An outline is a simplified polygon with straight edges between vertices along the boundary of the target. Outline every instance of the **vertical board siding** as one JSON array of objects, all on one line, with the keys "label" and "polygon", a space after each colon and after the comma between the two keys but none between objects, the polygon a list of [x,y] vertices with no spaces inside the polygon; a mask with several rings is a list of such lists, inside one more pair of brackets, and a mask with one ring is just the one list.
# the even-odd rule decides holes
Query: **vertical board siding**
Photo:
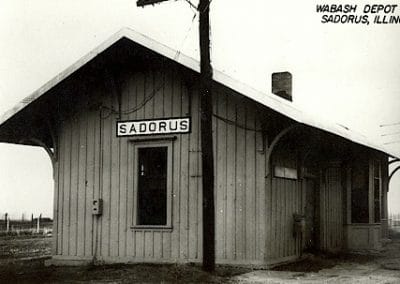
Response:
[{"label": "vertical board siding", "polygon": [[76,193],[77,198],[76,211],[77,212],[76,219],[76,233],[77,237],[76,239],[77,243],[76,248],[76,255],[83,256],[85,252],[85,220],[86,222],[85,215],[86,209],[85,205],[86,201],[85,194],[86,196],[86,176],[87,162],[86,158],[87,140],[86,131],[87,133],[87,117],[79,116],[79,135],[77,169],[78,171],[77,176],[78,174],[77,195]]},{"label": "vertical board siding", "polygon": [[[133,188],[134,177],[133,168],[133,143],[127,138],[116,138],[116,128],[117,114],[110,113],[109,108],[117,109],[117,103],[114,82],[108,82],[112,78],[106,77],[107,83],[92,90],[94,97],[101,98],[103,109],[100,114],[98,110],[80,111],[63,122],[59,132],[59,160],[57,169],[59,174],[57,186],[57,234],[56,253],[65,256],[91,257],[97,250],[97,257],[102,258],[130,257],[139,261],[146,260],[175,260],[198,261],[201,257],[201,192],[201,178],[199,120],[199,105],[196,92],[188,89],[177,68],[167,68],[163,70],[132,71],[124,74],[121,86],[122,94],[122,120],[128,120],[169,117],[192,116],[192,134],[178,135],[173,145],[172,230],[131,230],[134,203]],[[103,215],[97,219],[92,216],[91,207],[93,198],[103,198]]]},{"label": "vertical board siding", "polygon": [[59,208],[56,216],[58,225],[57,244],[57,255],[80,256],[92,255],[92,242],[93,225],[91,213],[91,205],[96,182],[95,179],[95,133],[96,129],[92,113],[84,116],[74,117],[62,122],[64,126],[59,133],[59,144],[58,177],[59,181],[57,185],[59,194],[57,203]]},{"label": "vertical board siding", "polygon": [[264,254],[259,252],[265,252],[265,236],[260,236],[259,232],[264,231],[265,216],[259,210],[265,208],[264,200],[259,200],[258,196],[265,196],[265,169],[264,165],[265,157],[261,152],[262,148],[262,136],[260,124],[254,110],[255,106],[250,102],[218,88],[214,93],[214,106],[213,129],[215,169],[216,239],[216,256],[218,262],[233,263],[259,262],[264,262]]},{"label": "vertical board siding", "polygon": [[64,161],[62,161],[64,164],[64,176],[62,181],[63,183],[63,209],[62,222],[63,226],[62,235],[62,255],[70,255],[69,248],[70,234],[69,236],[70,230],[70,222],[69,218],[70,210],[70,196],[71,188],[70,184],[71,160],[72,159],[71,154],[71,126],[67,124],[65,128],[65,132],[64,137],[65,141],[64,148],[65,155],[64,156]]},{"label": "vertical board siding", "polygon": [[[236,129],[235,125],[231,124],[225,124],[227,134],[226,145],[226,154],[225,154],[227,162],[226,176],[227,190],[227,207],[226,212],[228,213],[224,216],[226,225],[226,254],[225,258],[233,260],[236,259],[236,234],[235,230],[236,224],[236,178],[235,180],[236,172],[236,154],[237,154],[235,141],[236,137]],[[236,121],[236,111],[234,101],[226,99],[226,110],[227,116],[226,116],[229,121]],[[217,251],[221,250],[217,246]]]},{"label": "vertical board siding", "polygon": [[[255,191],[256,189],[255,202],[256,206],[255,213],[257,217],[257,221],[255,231],[257,242],[255,248],[256,254],[256,258],[264,261],[266,256],[266,219],[270,219],[270,216],[266,216],[266,209],[267,201],[266,199],[268,187],[266,187],[266,181],[265,177],[266,169],[266,162],[263,145],[264,147],[263,139],[265,139],[261,133],[255,133],[255,148],[256,146],[255,169],[256,174],[255,181]],[[260,130],[261,128],[261,124],[259,120],[255,120],[255,129]]]},{"label": "vertical board siding", "polygon": [[268,262],[278,262],[291,257],[296,257],[300,255],[301,251],[301,239],[293,234],[293,214],[304,214],[303,193],[304,190],[300,179],[296,180],[281,178],[277,178],[273,176],[273,169],[274,165],[284,165],[293,168],[297,168],[296,163],[296,153],[290,153],[284,148],[280,149],[280,144],[277,149],[275,149],[271,157],[271,175],[267,182],[270,182],[270,189],[266,191],[267,196],[266,221],[267,228],[266,239],[266,258]]},{"label": "vertical board siding", "polygon": [[[169,66],[159,70],[129,71],[113,83],[108,82],[112,77],[106,77],[106,83],[93,87],[91,95],[99,99],[103,106],[102,110],[95,109],[80,111],[62,123],[59,133],[59,146],[57,211],[57,254],[65,256],[92,257],[96,253],[99,259],[128,259],[140,261],[200,261],[202,257],[202,185],[199,99],[196,87],[187,85],[177,69]],[[265,174],[265,159],[260,122],[254,110],[254,104],[224,89],[216,88],[214,99],[214,113],[223,119],[213,117],[213,133],[215,141],[215,182],[217,238],[216,245],[217,261],[223,263],[245,263],[249,261],[263,262],[267,252],[265,247],[266,218],[268,214]],[[190,134],[178,134],[172,146],[173,152],[171,230],[132,229],[134,204],[133,184],[135,179],[133,142],[126,138],[117,138],[115,133],[118,114],[109,110],[118,108],[115,86],[116,82],[121,82],[122,120],[191,116],[192,130]],[[103,198],[103,213],[101,217],[92,216],[92,199]]]},{"label": "vertical board siding", "polygon": [[343,226],[343,201],[344,203],[343,192],[341,182],[341,175],[340,168],[336,167],[331,167],[325,170],[324,182],[322,184],[320,191],[320,200],[321,204],[320,215],[321,222],[320,227],[320,245],[322,250],[329,251],[337,251],[343,248],[344,231]]}]

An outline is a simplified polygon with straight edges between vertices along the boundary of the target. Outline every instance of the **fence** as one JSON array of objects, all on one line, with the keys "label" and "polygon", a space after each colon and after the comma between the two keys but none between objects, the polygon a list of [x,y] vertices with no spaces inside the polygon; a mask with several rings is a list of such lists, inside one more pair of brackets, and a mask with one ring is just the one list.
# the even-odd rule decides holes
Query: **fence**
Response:
[{"label": "fence", "polygon": [[11,220],[8,216],[8,214],[5,214],[4,218],[0,219],[0,235],[12,234],[11,235],[18,234],[16,235],[23,234],[36,234],[51,235],[53,222],[50,218],[42,218],[40,215],[37,219],[32,216],[31,220]]},{"label": "fence", "polygon": [[396,232],[399,232],[400,234],[400,213],[396,213],[396,214],[391,213],[390,215],[389,213],[389,218],[388,223],[390,229]]}]

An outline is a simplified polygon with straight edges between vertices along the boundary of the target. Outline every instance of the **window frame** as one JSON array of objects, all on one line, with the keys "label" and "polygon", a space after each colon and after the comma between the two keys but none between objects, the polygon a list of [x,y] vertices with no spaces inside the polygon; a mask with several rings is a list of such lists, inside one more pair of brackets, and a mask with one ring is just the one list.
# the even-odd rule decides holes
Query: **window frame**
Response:
[{"label": "window frame", "polygon": [[[377,225],[381,224],[383,218],[381,214],[380,218],[380,222],[376,222],[375,217],[375,199],[374,192],[375,194],[375,189],[374,185],[375,179],[379,180],[379,204],[380,208],[379,209],[381,213],[382,207],[382,186],[383,182],[382,171],[382,160],[378,159],[380,158],[373,155],[370,155],[367,161],[368,163],[368,170],[367,174],[368,186],[368,222],[363,223],[359,222],[353,222],[352,215],[354,209],[352,205],[352,195],[351,193],[353,189],[353,183],[351,179],[354,168],[351,165],[351,169],[348,175],[349,181],[348,190],[348,204],[350,209],[348,212],[348,223],[358,225]],[[375,167],[378,163],[378,172],[379,178],[375,178]]]},{"label": "window frame", "polygon": [[[372,158],[370,162],[371,164],[370,174],[371,184],[371,190],[370,194],[371,202],[371,209],[370,214],[373,218],[370,218],[370,223],[375,224],[380,224],[382,219],[381,213],[382,207],[382,163],[379,158]],[[375,180],[379,181],[378,182],[378,188],[379,194],[378,192],[379,200],[379,213],[380,217],[378,222],[376,221],[375,210],[376,210],[375,205],[376,205],[375,200]],[[377,166],[378,172],[378,176],[375,176],[375,170]]]},{"label": "window frame", "polygon": [[[350,199],[350,224],[371,224],[371,162],[369,158],[364,160],[360,159],[356,160],[354,165],[351,166],[350,177],[349,175],[350,181],[349,197]],[[359,215],[354,215],[356,211],[354,205],[353,194],[357,188],[357,191],[361,190],[362,195],[367,198],[366,201],[366,207],[362,209],[368,214],[364,222],[354,220],[354,216],[355,217]],[[362,173],[362,177],[365,183],[360,189],[356,187],[354,183],[354,173],[356,168],[358,168],[358,171]],[[359,200],[356,202],[359,204]]]},{"label": "window frame", "polygon": [[277,178],[292,180],[297,180],[299,179],[298,174],[298,169],[293,167],[289,167],[278,165],[274,165],[273,168],[274,177]]},{"label": "window frame", "polygon": [[[172,198],[173,176],[173,141],[177,138],[175,137],[166,138],[148,139],[131,139],[130,142],[133,142],[131,146],[133,151],[133,203],[132,222],[131,229],[140,230],[172,230]],[[167,208],[166,217],[167,220],[166,225],[145,225],[139,224],[138,215],[138,196],[139,192],[138,183],[139,165],[138,167],[139,159],[139,149],[146,148],[154,148],[156,147],[167,147],[167,182],[166,180],[167,191],[166,198],[167,196],[166,205]]]}]

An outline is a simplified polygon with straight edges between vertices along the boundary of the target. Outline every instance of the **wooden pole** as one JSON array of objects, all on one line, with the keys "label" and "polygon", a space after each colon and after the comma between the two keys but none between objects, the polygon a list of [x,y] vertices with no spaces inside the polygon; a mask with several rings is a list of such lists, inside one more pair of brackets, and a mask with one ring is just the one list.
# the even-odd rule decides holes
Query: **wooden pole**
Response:
[{"label": "wooden pole", "polygon": [[9,220],[10,222],[7,212],[6,214],[6,232],[9,232],[10,224],[10,223]]},{"label": "wooden pole", "polygon": [[[214,165],[213,148],[212,125],[212,69],[210,59],[210,34],[209,13],[211,0],[200,0],[198,8],[199,14],[200,64],[200,86],[201,138],[202,160],[202,181],[203,195],[202,206],[203,218],[202,222],[203,226],[203,270],[213,272],[215,268],[215,222],[214,199]],[[137,6],[142,7],[159,3],[167,0],[137,0]]]},{"label": "wooden pole", "polygon": [[37,219],[37,226],[36,231],[38,235],[40,232],[40,225],[41,213],[40,215]]},{"label": "wooden pole", "polygon": [[212,69],[210,59],[210,43],[209,8],[210,0],[200,0],[198,9],[200,14],[199,25],[200,49],[200,84],[201,116],[201,138],[202,160],[202,172],[203,202],[203,269],[206,271],[214,271],[215,267],[215,222],[214,199],[214,165],[213,148],[212,125],[212,80]]}]

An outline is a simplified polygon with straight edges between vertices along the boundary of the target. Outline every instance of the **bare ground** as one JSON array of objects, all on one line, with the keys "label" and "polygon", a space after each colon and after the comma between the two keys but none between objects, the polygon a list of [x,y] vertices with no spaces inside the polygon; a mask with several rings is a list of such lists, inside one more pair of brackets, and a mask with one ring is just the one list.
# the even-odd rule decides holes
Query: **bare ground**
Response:
[{"label": "bare ground", "polygon": [[231,281],[243,283],[350,283],[400,283],[400,233],[395,232],[391,232],[391,240],[385,244],[382,250],[376,253],[367,255],[359,254],[323,255],[311,256],[304,260],[290,264],[280,266],[270,270],[259,270],[237,276],[231,278]]},{"label": "bare ground", "polygon": [[44,266],[44,261],[50,257],[51,238],[26,236],[22,237],[12,237],[0,238],[0,283],[161,283],[219,283],[228,282],[230,278],[236,275],[242,274],[250,271],[250,269],[229,267],[218,267],[217,271],[212,274],[202,271],[200,267],[196,265],[158,265],[146,264],[124,265],[87,266],[77,267],[48,267]]},{"label": "bare ground", "polygon": [[373,255],[325,255],[311,256],[305,260],[275,268],[271,270],[257,270],[229,267],[218,267],[216,273],[210,274],[202,271],[199,266],[191,265],[151,265],[147,264],[95,266],[83,267],[44,267],[44,260],[50,256],[51,238],[24,236],[11,238],[7,237],[0,238],[0,283],[161,283],[222,283],[226,282],[235,283],[400,283],[400,234],[394,234],[391,242],[387,243],[382,251]]}]

